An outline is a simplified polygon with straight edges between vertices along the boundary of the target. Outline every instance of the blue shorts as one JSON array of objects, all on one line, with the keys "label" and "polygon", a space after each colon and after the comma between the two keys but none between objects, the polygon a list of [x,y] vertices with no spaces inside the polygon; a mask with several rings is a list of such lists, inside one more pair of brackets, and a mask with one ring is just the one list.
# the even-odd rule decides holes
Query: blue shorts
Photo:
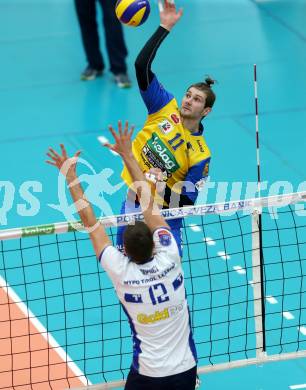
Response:
[{"label": "blue shorts", "polygon": [[[171,229],[171,233],[172,233],[177,243],[180,255],[182,258],[182,236],[181,232],[182,222],[182,218],[178,218],[176,219],[168,220],[167,222]],[[131,201],[130,199],[126,199],[122,204],[120,213],[123,214],[136,213],[142,211],[139,202],[135,201]],[[123,234],[126,226],[120,226],[117,230],[117,238],[116,245],[119,250],[123,251]]]},{"label": "blue shorts", "polygon": [[150,377],[142,375],[131,369],[128,375],[126,384],[124,389],[127,390],[194,390],[196,385],[197,371],[197,366],[187,371],[174,375],[163,377]]}]

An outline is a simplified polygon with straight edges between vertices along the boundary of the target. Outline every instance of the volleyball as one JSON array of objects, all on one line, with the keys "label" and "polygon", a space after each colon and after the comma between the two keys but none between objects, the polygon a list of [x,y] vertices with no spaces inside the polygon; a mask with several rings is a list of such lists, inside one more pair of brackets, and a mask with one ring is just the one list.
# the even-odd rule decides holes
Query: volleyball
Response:
[{"label": "volleyball", "polygon": [[116,4],[115,10],[117,18],[124,24],[135,27],[139,26],[144,23],[147,19],[149,15],[150,11],[150,4],[148,0],[118,0]]}]

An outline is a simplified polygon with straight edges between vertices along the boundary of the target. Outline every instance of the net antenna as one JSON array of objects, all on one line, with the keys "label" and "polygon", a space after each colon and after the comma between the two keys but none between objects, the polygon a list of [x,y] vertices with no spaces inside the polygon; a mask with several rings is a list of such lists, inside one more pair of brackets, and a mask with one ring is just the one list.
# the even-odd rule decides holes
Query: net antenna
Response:
[{"label": "net antenna", "polygon": [[[252,239],[253,253],[252,257],[253,269],[254,293],[255,326],[256,329],[257,358],[264,358],[266,354],[265,309],[264,275],[264,262],[263,249],[262,226],[262,207],[254,208],[252,223],[252,232],[253,230]],[[257,171],[257,198],[261,198],[261,173],[260,154],[259,131],[258,97],[257,78],[257,65],[254,63],[254,88],[255,110],[256,145]]]},{"label": "net antenna", "polygon": [[258,65],[254,64],[254,88],[255,108],[255,116],[256,136],[256,147],[257,167],[257,181],[258,193],[257,197],[261,198],[261,172],[260,168],[261,168],[260,162],[259,131],[259,125],[258,104],[258,98],[257,77],[257,66]]}]

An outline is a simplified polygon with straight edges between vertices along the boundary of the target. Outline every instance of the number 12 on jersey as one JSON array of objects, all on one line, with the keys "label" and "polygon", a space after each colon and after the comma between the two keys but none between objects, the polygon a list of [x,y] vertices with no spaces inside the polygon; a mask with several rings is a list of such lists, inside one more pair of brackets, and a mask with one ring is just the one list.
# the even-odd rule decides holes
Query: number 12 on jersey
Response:
[{"label": "number 12 on jersey", "polygon": [[167,294],[167,290],[164,284],[163,283],[159,283],[154,285],[149,288],[149,294],[153,305],[155,305],[159,303],[163,303],[169,301],[169,297]]}]

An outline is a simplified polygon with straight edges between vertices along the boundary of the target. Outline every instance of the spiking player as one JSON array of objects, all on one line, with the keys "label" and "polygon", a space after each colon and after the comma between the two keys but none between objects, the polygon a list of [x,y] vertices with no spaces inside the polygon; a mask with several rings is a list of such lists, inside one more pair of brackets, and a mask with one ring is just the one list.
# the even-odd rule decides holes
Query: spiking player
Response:
[{"label": "spiking player", "polygon": [[[159,46],[182,16],[182,10],[177,11],[174,3],[166,0],[160,8],[160,26],[146,44],[139,54],[135,62],[136,74],[141,95],[148,110],[148,117],[143,128],[137,135],[133,143],[133,152],[143,172],[149,173],[157,169],[162,170],[166,183],[162,204],[162,208],[181,207],[185,205],[193,205],[196,200],[199,190],[203,185],[208,175],[211,154],[203,136],[203,126],[201,121],[210,113],[215,100],[215,95],[211,88],[212,80],[208,78],[205,83],[201,82],[193,84],[187,89],[180,108],[172,94],[164,89],[151,69],[151,65]],[[129,191],[128,197],[122,206],[121,213],[127,213],[137,211],[139,203],[133,192]],[[180,249],[181,247],[181,237],[180,233],[181,219],[176,219],[169,222]],[[132,179],[128,171],[125,166],[121,176],[129,187],[132,183]],[[118,246],[122,246],[122,229],[118,229]],[[183,187],[179,182],[185,182]]]},{"label": "spiking player", "polygon": [[[91,205],[85,197],[76,173],[76,166],[79,150],[71,160],[69,158],[63,145],[61,155],[50,148],[48,155],[50,159],[48,163],[57,167],[65,176],[73,199],[76,204],[83,202],[82,209],[78,211],[84,226],[88,229],[96,255],[115,286],[118,297],[129,320],[133,336],[133,361],[124,390],[154,390],[158,389],[177,390],[194,390],[196,382],[196,350],[191,331],[189,314],[184,285],[184,279],[178,247],[167,223],[161,215],[153,213],[153,199],[149,187],[147,191],[150,199],[148,206],[143,204],[144,194],[139,194],[145,222],[138,222],[127,227],[124,233],[124,244],[126,255],[113,247],[101,224],[97,222]],[[133,129],[129,132],[127,122],[123,131],[120,122],[118,135],[112,127],[111,131],[116,141],[115,145],[107,145],[113,150],[120,154],[133,181],[145,181],[145,178],[132,152],[131,138]]]}]

